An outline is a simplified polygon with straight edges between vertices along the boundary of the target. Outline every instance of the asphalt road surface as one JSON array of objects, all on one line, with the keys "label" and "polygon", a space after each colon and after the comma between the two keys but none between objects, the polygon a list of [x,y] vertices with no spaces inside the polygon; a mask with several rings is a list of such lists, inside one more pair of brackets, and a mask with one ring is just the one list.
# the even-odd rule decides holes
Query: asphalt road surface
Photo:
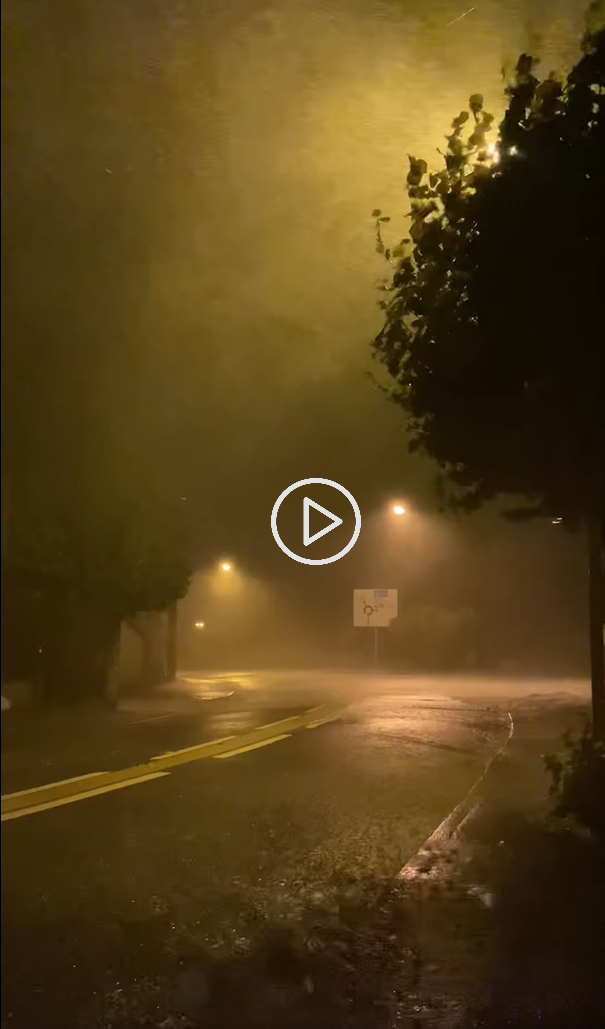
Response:
[{"label": "asphalt road surface", "polygon": [[[133,701],[108,714],[55,716],[53,720],[3,714],[2,967],[2,1026],[29,1029],[187,1024],[172,1020],[187,1007],[187,992],[203,992],[203,983],[183,973],[196,953],[214,956],[248,952],[268,921],[299,918],[309,904],[334,905],[369,881],[384,882],[398,873],[470,789],[509,732],[509,712],[530,696],[587,698],[588,683],[574,680],[390,676],[332,673],[236,673],[208,679],[193,671],[175,688],[146,701]],[[145,995],[147,1022],[137,1013]],[[149,1020],[149,997],[156,1014]]]}]

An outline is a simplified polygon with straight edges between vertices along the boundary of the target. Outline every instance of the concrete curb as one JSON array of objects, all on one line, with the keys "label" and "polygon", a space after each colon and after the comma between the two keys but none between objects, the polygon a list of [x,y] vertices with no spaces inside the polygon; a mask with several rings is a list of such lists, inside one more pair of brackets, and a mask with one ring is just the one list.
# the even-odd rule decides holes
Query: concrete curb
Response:
[{"label": "concrete curb", "polygon": [[477,807],[476,792],[496,760],[504,753],[514,733],[514,723],[511,713],[507,712],[509,723],[509,730],[507,738],[500,748],[491,756],[480,776],[471,787],[464,798],[446,817],[428,838],[415,855],[411,857],[396,876],[397,881],[409,882],[430,876],[432,870],[445,846],[460,830],[464,821],[471,816]]}]

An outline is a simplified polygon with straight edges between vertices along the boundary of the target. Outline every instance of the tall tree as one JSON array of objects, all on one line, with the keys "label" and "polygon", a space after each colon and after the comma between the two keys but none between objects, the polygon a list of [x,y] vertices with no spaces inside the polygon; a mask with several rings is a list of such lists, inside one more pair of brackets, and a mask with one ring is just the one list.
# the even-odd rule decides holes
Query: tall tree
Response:
[{"label": "tall tree", "polygon": [[516,517],[547,516],[586,531],[590,570],[590,632],[594,731],[601,739],[605,733],[605,693],[603,655],[603,549],[605,531],[605,31],[602,26],[585,35],[582,55],[565,81],[552,74],[540,81],[531,55],[520,56],[513,82],[506,88],[508,106],[497,133],[492,133],[493,116],[484,111],[481,94],[472,95],[468,107],[453,120],[442,167],[429,174],[426,161],[411,157],[407,182],[411,222],[409,236],[391,249],[383,239],[385,216],[375,210],[377,247],[395,269],[383,286],[384,325],[374,342],[375,352],[397,384],[390,393],[409,415],[412,449],[421,449],[439,462],[450,502],[470,510],[501,494],[525,497],[524,505],[509,513]]},{"label": "tall tree", "polygon": [[199,469],[201,395],[208,369],[197,331],[185,331],[160,304],[150,302],[158,236],[149,229],[158,212],[168,219],[166,163],[161,152],[167,120],[161,97],[151,88],[137,54],[112,47],[106,19],[90,4],[73,20],[61,7],[38,5],[34,14],[13,11],[2,27],[2,133],[2,551],[3,613],[15,614],[11,596],[36,593],[36,616],[12,620],[39,656],[46,696],[67,698],[104,693],[120,619],[137,611],[165,607],[186,589],[189,542],[185,525],[204,485]]},{"label": "tall tree", "polygon": [[4,599],[10,601],[11,590],[30,591],[39,597],[36,607],[37,625],[31,627],[40,651],[41,688],[47,701],[71,701],[86,697],[106,697],[111,689],[111,677],[122,620],[138,612],[164,609],[186,591],[189,573],[185,505],[162,480],[162,468],[153,470],[140,464],[132,468],[128,481],[120,481],[115,470],[120,467],[119,454],[113,462],[107,454],[105,467],[92,460],[88,475],[85,468],[70,482],[58,474],[56,464],[43,476],[39,467],[28,467],[26,475],[16,475],[6,529],[2,571]]}]

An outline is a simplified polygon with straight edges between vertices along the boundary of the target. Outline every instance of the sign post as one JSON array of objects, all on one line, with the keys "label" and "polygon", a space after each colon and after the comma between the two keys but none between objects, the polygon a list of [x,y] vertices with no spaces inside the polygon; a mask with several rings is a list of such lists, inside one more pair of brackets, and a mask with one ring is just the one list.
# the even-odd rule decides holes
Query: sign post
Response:
[{"label": "sign post", "polygon": [[398,593],[396,589],[355,589],[353,597],[353,604],[354,626],[359,627],[369,627],[374,629],[374,663],[378,665],[379,646],[378,631],[379,627],[388,627],[397,616],[398,610]]}]

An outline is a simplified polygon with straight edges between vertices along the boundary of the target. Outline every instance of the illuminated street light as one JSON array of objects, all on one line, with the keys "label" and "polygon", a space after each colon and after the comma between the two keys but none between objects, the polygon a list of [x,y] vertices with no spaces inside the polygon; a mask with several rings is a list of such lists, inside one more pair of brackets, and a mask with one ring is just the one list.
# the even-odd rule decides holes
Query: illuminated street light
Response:
[{"label": "illuminated street light", "polygon": [[226,562],[220,564],[222,565],[220,566],[222,571],[227,572],[231,571],[232,567],[230,563]]},{"label": "illuminated street light", "polygon": [[392,510],[395,515],[399,516],[403,516],[406,512],[405,508],[402,506],[398,504],[397,504],[393,506]]},{"label": "illuminated street light", "polygon": [[197,621],[196,623],[195,621],[195,628],[198,629],[204,629],[205,627],[205,622],[201,621]]}]

